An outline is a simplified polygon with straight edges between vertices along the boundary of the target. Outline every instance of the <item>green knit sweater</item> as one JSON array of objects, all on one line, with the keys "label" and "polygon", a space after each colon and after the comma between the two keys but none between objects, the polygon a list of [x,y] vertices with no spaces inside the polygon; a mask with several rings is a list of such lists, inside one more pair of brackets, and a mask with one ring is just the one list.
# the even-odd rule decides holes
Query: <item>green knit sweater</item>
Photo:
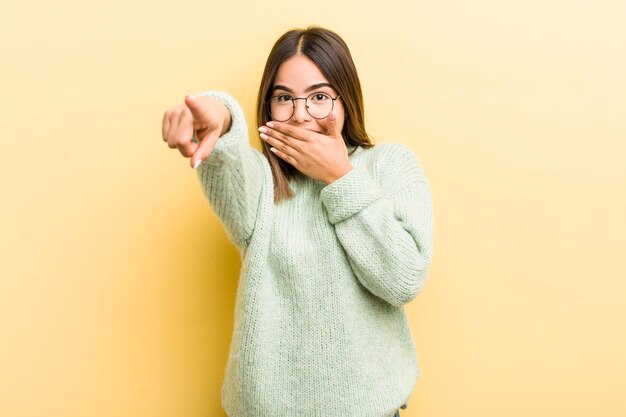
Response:
[{"label": "green knit sweater", "polygon": [[242,257],[234,316],[234,327],[221,394],[222,405],[229,417],[391,417],[400,406],[407,403],[420,374],[413,338],[403,305],[414,299],[423,287],[431,263],[433,232],[433,218],[431,189],[418,161],[409,148],[401,143],[383,143],[368,149],[356,147],[349,158],[354,168],[330,185],[310,178],[291,182],[296,197],[274,204],[272,174],[266,157],[249,144],[247,127],[242,109],[230,95],[216,91],[200,93],[217,98],[227,106],[232,116],[232,128],[218,140],[210,156],[200,164],[197,171],[204,194]]}]

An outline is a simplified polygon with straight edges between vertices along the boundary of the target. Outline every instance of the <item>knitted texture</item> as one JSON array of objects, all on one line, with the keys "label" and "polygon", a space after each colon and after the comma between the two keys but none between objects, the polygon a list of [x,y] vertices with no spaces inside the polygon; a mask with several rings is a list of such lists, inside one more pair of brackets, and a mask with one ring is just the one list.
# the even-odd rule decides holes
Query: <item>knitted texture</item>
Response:
[{"label": "knitted texture", "polygon": [[359,147],[349,156],[353,169],[329,185],[305,176],[301,181],[292,180],[293,198],[274,204],[272,175],[266,156],[249,145],[247,128],[242,109],[230,95],[216,91],[201,92],[226,104],[232,116],[232,128],[218,140],[210,156],[200,164],[197,171],[204,195],[242,256],[242,266],[237,289],[233,332],[221,394],[222,406],[229,417],[390,417],[408,400],[420,375],[413,337],[403,305],[418,296],[427,276],[432,257],[433,221],[431,189],[418,161],[410,149],[401,143],[383,143],[368,149]]}]

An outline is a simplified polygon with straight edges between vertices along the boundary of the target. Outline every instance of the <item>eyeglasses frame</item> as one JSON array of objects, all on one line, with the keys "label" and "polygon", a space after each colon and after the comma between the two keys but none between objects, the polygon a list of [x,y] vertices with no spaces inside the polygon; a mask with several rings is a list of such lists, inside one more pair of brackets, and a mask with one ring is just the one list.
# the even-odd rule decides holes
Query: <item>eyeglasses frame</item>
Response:
[{"label": "eyeglasses frame", "polygon": [[[328,117],[334,108],[334,104],[337,99],[342,96],[338,95],[334,98],[329,94],[321,92],[314,92],[306,97],[291,97],[292,105],[292,112],[288,119],[282,120],[273,119],[278,122],[285,122],[291,119],[295,113],[296,105],[296,100],[305,100],[305,109],[310,116],[317,120],[322,120]],[[307,103],[308,98],[316,94],[322,94],[326,95],[331,98],[332,102],[331,108],[328,114],[324,117],[318,118],[312,115],[309,111],[309,107]],[[271,96],[265,101],[268,107],[268,114],[272,117],[269,103],[272,98],[277,97],[285,94],[281,94],[277,95]]]}]

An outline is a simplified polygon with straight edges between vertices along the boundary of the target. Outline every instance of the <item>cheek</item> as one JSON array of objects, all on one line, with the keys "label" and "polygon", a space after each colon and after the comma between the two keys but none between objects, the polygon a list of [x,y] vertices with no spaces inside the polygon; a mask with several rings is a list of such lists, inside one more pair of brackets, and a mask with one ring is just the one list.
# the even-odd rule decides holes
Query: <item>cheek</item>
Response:
[{"label": "cheek", "polygon": [[342,131],[345,126],[345,114],[342,112],[338,112],[337,115],[337,124],[340,128]]},{"label": "cheek", "polygon": [[[335,106],[335,109],[337,118],[337,122],[341,128],[342,131],[345,124],[345,116],[344,109],[341,107]],[[316,122],[323,132],[330,133],[327,129],[327,119],[323,119],[321,120],[317,120]]]},{"label": "cheek", "polygon": [[343,129],[343,127],[345,123],[345,112],[343,106],[336,106],[335,109],[337,118],[337,122]]}]

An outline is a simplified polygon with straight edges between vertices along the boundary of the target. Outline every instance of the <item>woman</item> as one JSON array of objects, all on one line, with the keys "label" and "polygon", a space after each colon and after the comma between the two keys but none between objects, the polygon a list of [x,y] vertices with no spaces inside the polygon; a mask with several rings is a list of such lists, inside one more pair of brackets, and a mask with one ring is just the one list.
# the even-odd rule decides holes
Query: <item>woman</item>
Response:
[{"label": "woman", "polygon": [[423,286],[431,262],[433,225],[430,185],[412,151],[401,143],[372,144],[364,128],[363,103],[359,80],[348,47],[336,33],[319,27],[288,31],[277,41],[268,57],[258,96],[257,116],[263,149],[262,153],[249,145],[245,120],[241,107],[228,93],[212,91],[185,98],[185,103],[167,110],[163,119],[163,138],[171,148],[178,148],[198,173],[204,194],[243,257],[237,293],[233,334],[222,389],[222,405],[229,417],[398,417],[400,407],[404,409],[420,373],[413,339],[403,305],[415,298]]}]

